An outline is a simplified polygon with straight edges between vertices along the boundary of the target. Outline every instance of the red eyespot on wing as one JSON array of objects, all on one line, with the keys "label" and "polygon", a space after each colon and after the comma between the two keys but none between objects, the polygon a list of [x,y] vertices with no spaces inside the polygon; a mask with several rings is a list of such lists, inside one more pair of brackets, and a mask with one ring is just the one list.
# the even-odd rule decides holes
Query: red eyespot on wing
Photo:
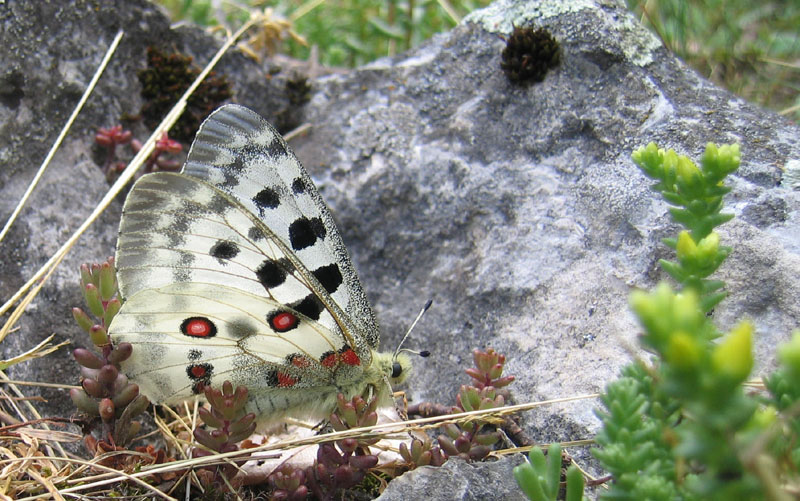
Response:
[{"label": "red eyespot on wing", "polygon": [[210,385],[212,375],[214,370],[213,365],[206,363],[202,363],[200,364],[191,364],[186,366],[186,373],[190,380],[193,381],[192,388],[193,394],[202,394],[206,386]]},{"label": "red eyespot on wing", "polygon": [[320,359],[320,363],[327,368],[332,368],[337,364],[338,360],[338,355],[334,352],[331,351],[324,353]]},{"label": "red eyespot on wing", "polygon": [[270,315],[268,319],[269,325],[277,332],[285,332],[297,327],[298,323],[298,318],[292,313],[284,311],[278,311]]},{"label": "red eyespot on wing", "polygon": [[280,371],[277,373],[278,387],[290,387],[296,384],[298,380]]},{"label": "red eyespot on wing", "polygon": [[355,366],[360,365],[360,359],[356,353],[352,349],[348,347],[342,351],[340,355],[343,363],[348,365]]},{"label": "red eyespot on wing", "polygon": [[190,317],[183,321],[180,327],[180,331],[186,336],[202,338],[209,338],[215,336],[217,332],[216,326],[208,318],[202,317]]},{"label": "red eyespot on wing", "polygon": [[186,367],[186,371],[187,375],[191,380],[196,381],[202,381],[209,382],[213,372],[213,366],[208,363],[203,363],[199,364],[191,364]]},{"label": "red eyespot on wing", "polygon": [[310,361],[305,357],[301,355],[295,354],[289,356],[288,360],[289,364],[299,368],[304,368],[310,366]]}]

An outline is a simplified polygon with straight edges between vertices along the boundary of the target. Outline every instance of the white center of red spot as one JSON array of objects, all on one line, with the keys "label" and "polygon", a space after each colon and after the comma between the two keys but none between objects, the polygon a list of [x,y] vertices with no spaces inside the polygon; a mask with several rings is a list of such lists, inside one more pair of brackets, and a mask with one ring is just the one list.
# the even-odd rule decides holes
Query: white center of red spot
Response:
[{"label": "white center of red spot", "polygon": [[206,320],[196,319],[189,322],[186,327],[186,334],[191,336],[202,337],[207,337],[211,332],[211,327],[210,323]]},{"label": "white center of red spot", "polygon": [[289,329],[293,327],[297,322],[297,316],[287,312],[283,312],[279,313],[272,318],[272,325],[276,330],[280,331],[284,331]]}]

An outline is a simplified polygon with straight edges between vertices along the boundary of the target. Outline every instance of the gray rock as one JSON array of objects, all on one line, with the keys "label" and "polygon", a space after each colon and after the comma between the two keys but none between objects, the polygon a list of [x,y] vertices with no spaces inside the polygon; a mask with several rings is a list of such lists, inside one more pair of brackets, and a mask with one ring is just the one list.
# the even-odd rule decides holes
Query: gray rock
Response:
[{"label": "gray rock", "polygon": [[[798,193],[780,186],[782,166],[799,155],[798,128],[781,117],[747,103],[705,81],[670,54],[616,2],[499,2],[470,16],[459,27],[400,57],[380,60],[349,75],[323,78],[306,112],[313,132],[295,143],[300,156],[315,175],[335,213],[383,323],[388,345],[394,343],[427,295],[436,300],[411,343],[434,353],[431,359],[418,361],[409,392],[417,400],[452,401],[473,347],[491,346],[508,355],[507,372],[518,377],[512,388],[516,402],[589,394],[600,391],[630,359],[638,328],[627,306],[629,292],[668,279],[656,262],[673,254],[659,240],[677,232],[664,204],[649,191],[650,183],[629,160],[632,150],[651,141],[698,159],[707,142],[740,142],[744,159],[726,203],[739,217],[719,229],[724,241],[736,249],[719,273],[732,295],[713,314],[724,329],[748,315],[757,324],[758,375],[774,365],[774,350],[798,324]],[[563,45],[562,63],[539,84],[524,88],[511,85],[499,69],[499,58],[512,23],[545,25]],[[543,440],[591,437],[596,429],[595,400],[541,408],[524,415],[528,429]],[[566,416],[564,429],[550,427],[555,415]]]},{"label": "gray rock", "polygon": [[[120,122],[121,114],[137,115],[142,105],[137,71],[146,67],[146,47],[155,44],[163,50],[183,52],[206,61],[221,43],[197,28],[170,29],[169,20],[152,4],[145,1],[115,2],[42,2],[9,2],[0,4],[0,109],[0,190],[0,219],[4,225],[91,78],[118,29],[123,28],[126,34],[106,71],[23,212],[0,247],[0,292],[4,302],[59,248],[88,215],[109,187],[93,157],[100,157],[94,149],[94,135],[98,127],[110,127]],[[76,346],[87,346],[88,340],[72,320],[71,307],[83,306],[78,271],[81,262],[99,262],[114,253],[121,198],[90,228],[35,299],[21,323],[21,330],[8,336],[1,347],[5,358],[27,351],[51,333],[56,333],[55,342],[70,340],[73,345],[43,360],[12,367],[9,373],[11,378],[70,384],[78,383],[78,370],[69,352]],[[261,66],[235,50],[222,58],[216,71],[228,75],[235,92],[242,96],[258,96],[251,105],[285,131],[296,125],[297,117],[289,108],[284,87],[286,80],[282,74],[270,81]],[[45,416],[70,416],[75,409],[63,390],[42,389],[39,393],[49,402],[41,407]],[[134,135],[143,141],[149,133],[140,124],[133,124]]]},{"label": "gray rock", "polygon": [[460,459],[451,459],[441,467],[426,466],[406,473],[392,481],[384,492],[377,499],[381,501],[403,501],[411,499],[429,499],[461,501],[506,500],[528,500],[519,489],[513,479],[513,468],[525,460],[521,455],[506,456],[497,461],[478,463],[468,463]]},{"label": "gray rock", "polygon": [[[238,101],[287,126],[307,121],[312,130],[291,143],[329,203],[384,330],[383,349],[392,349],[428,296],[436,301],[408,345],[433,352],[430,359],[419,359],[406,391],[412,399],[452,403],[475,348],[493,347],[508,357],[507,372],[518,378],[511,388],[516,403],[601,392],[635,351],[637,325],[627,306],[629,292],[667,279],[656,262],[672,254],[659,241],[677,232],[664,203],[652,197],[648,182],[629,159],[632,150],[651,141],[698,159],[707,141],[741,143],[743,166],[730,180],[733,190],[726,200],[737,218],[719,229],[724,242],[735,249],[719,273],[732,295],[713,312],[724,330],[746,316],[756,323],[757,376],[774,367],[775,349],[799,323],[800,193],[782,185],[782,168],[800,160],[799,127],[706,82],[668,52],[618,2],[601,0],[525,2],[508,0],[473,14],[451,32],[439,35],[413,51],[342,74],[314,79],[311,100],[302,110],[290,110],[283,101],[266,101],[267,87],[256,64],[234,53],[220,69],[233,82]],[[206,56],[218,42],[200,33],[171,31],[166,20],[146,2],[119,2],[96,13],[91,3],[12,2],[0,5],[0,161],[0,217],[9,214],[119,26],[127,27],[130,35],[8,240],[0,245],[0,288],[5,299],[50,255],[89,212],[107,186],[90,158],[94,128],[112,125],[121,112],[139,110],[136,69],[144,66],[144,47],[157,40]],[[121,200],[116,202],[70,255],[2,348],[5,356],[26,350],[52,331],[80,345],[86,342],[71,321],[69,307],[79,304],[77,264],[111,255]],[[504,34],[527,21],[547,27],[562,44],[562,63],[541,82],[524,88],[510,84],[499,68]],[[525,430],[539,442],[591,438],[597,428],[593,399],[542,407],[522,415]],[[77,371],[64,354],[28,364],[11,375],[41,381],[77,382]],[[41,391],[51,402],[46,415],[69,415],[73,411],[60,391]],[[410,473],[415,483],[434,481],[440,469]],[[502,466],[453,464],[440,471],[490,469]],[[487,488],[482,476],[464,492]],[[449,495],[433,489],[427,496]],[[585,463],[586,455],[570,451]]]}]

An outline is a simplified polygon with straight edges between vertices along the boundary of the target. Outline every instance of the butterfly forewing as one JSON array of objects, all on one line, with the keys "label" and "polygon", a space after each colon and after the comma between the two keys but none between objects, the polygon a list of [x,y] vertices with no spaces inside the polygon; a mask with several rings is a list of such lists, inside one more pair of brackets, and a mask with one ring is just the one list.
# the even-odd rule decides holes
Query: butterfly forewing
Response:
[{"label": "butterfly forewing", "polygon": [[315,264],[307,267],[312,270],[325,267],[328,276],[337,280],[341,277],[342,284],[330,295],[348,316],[371,347],[378,348],[379,331],[374,313],[366,297],[332,217],[310,178],[278,132],[259,115],[246,108],[235,105],[227,105],[214,112],[200,128],[190,151],[183,173],[206,181],[236,199],[252,213],[256,215],[291,249],[301,262]]},{"label": "butterfly forewing", "polygon": [[[189,177],[171,173],[160,173],[144,177],[136,183],[126,202],[117,249],[118,278],[123,297],[127,298],[141,290],[155,288],[174,283],[191,282],[215,283],[232,287],[278,301],[321,323],[342,337],[340,327],[313,289],[306,269],[268,228],[237,202],[207,183]],[[327,286],[332,289],[337,283],[329,280]],[[315,269],[310,274],[321,274]]]}]

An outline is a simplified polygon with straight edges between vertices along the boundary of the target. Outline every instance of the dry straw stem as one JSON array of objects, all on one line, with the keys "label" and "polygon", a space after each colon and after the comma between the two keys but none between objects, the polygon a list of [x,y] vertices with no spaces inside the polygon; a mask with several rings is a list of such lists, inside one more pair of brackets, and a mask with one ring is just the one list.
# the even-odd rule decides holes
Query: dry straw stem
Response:
[{"label": "dry straw stem", "polygon": [[[596,398],[598,394],[562,398],[483,410],[420,419],[402,422],[380,424],[375,426],[359,428],[299,439],[288,440],[259,447],[190,459],[181,460],[165,464],[142,467],[141,471],[124,477],[126,478],[137,478],[154,474],[168,473],[172,471],[218,464],[223,461],[260,452],[282,450],[307,445],[316,445],[348,438],[384,438],[393,436],[399,433],[436,427],[448,423],[462,423],[478,419],[485,421],[491,418],[499,418],[506,415],[547,405],[585,399]],[[60,490],[63,493],[72,493],[100,487],[120,481],[124,478],[120,476],[89,482],[85,479],[80,479],[81,485]],[[40,499],[41,497],[25,498],[27,499]],[[76,480],[68,483],[80,482]]]},{"label": "dry straw stem", "polygon": [[53,157],[73,123],[89,96],[93,91],[96,84],[105,69],[113,54],[116,50],[123,35],[123,31],[119,30],[116,35],[80,99],[45,158],[40,167],[17,206],[14,210],[0,233],[0,242],[5,237],[11,226],[22,209],[44,173]]},{"label": "dry straw stem", "polygon": [[[18,422],[27,422],[31,420],[23,410],[17,405],[17,401],[9,397],[3,389],[2,394],[2,399],[5,404],[12,407],[17,416],[20,418]],[[29,413],[34,416],[34,420],[42,420],[42,416],[38,412],[35,406],[30,402],[23,399],[20,403],[24,405]],[[10,391],[14,393],[17,397],[24,398],[22,392],[14,384],[9,384],[8,387]],[[66,452],[63,448],[60,443],[56,442],[55,446],[58,450],[61,456],[66,456]],[[47,454],[55,459],[58,459],[50,446],[46,445],[45,447]],[[4,382],[9,381],[8,377],[0,370],[0,382]],[[50,431],[46,423],[41,423],[44,429]]]},{"label": "dry straw stem", "polygon": [[1,381],[0,383],[20,385],[21,386],[31,386],[62,389],[68,390],[73,389],[79,389],[83,387],[79,385],[71,385],[56,383],[48,383],[27,381],[6,379]]},{"label": "dry straw stem", "polygon": [[326,2],[328,0],[312,0],[296,8],[289,16],[289,18],[293,23],[320,5]]},{"label": "dry straw stem", "polygon": [[457,13],[450,3],[446,0],[437,0],[440,6],[450,17],[456,24],[460,23],[461,17]]},{"label": "dry straw stem", "polygon": [[232,36],[228,39],[201,72],[196,79],[153,132],[145,143],[90,215],[62,246],[34,275],[20,290],[0,308],[0,315],[4,314],[38,280],[43,277],[48,270],[57,266],[63,259],[78,239],[99,216],[119,193],[133,178],[136,172],[151,154],[158,139],[171,127],[184,111],[188,99],[224,54],[242,34],[258,21],[259,17],[254,17],[247,22]]},{"label": "dry straw stem", "polygon": [[[260,19],[254,16],[227,40],[159,125],[89,216],[59,249],[15,294],[0,307],[0,315],[4,314],[27,293],[27,295],[10,317],[0,332],[3,337],[8,334],[27,306],[39,291],[42,286],[81,236],[119,193],[133,178],[136,172],[151,154],[157,141],[175,122],[185,109],[187,100],[227,50],[234,44],[236,40]],[[14,217],[21,209],[46,167],[75,117],[86,100],[122,36],[121,31],[114,40],[91,83],[47,157],[45,162],[6,226],[10,227]],[[47,448],[50,459],[57,461],[77,461],[66,457],[66,452],[57,444],[62,457],[57,457]],[[12,400],[7,400],[24,422],[28,419]],[[33,406],[28,402],[23,402],[37,419],[42,418]],[[46,346],[48,338],[36,348],[50,351],[59,347]],[[24,397],[15,386],[9,385],[19,397]],[[147,485],[134,477],[130,477],[133,481]],[[49,497],[49,494],[35,497],[29,499]],[[119,478],[129,477],[116,472]],[[6,376],[0,372],[0,378],[7,380]],[[97,465],[92,467],[114,470]],[[164,497],[161,493],[154,491],[156,495]],[[43,480],[42,485],[49,486]]]},{"label": "dry straw stem", "polygon": [[[56,490],[59,495],[72,493],[87,488],[115,483],[126,479],[135,483],[153,493],[154,497],[175,501],[175,499],[140,479],[141,474],[131,475],[100,464],[95,461],[108,457],[112,453],[101,456],[91,461],[75,458],[57,458],[61,461],[79,464],[89,468],[102,470],[108,472],[94,477],[110,477],[110,480],[95,482],[77,487]],[[3,466],[3,474],[9,466],[19,462],[31,461],[33,459],[48,459],[43,457],[39,458],[25,457],[21,458],[10,458],[0,460],[0,466]],[[57,478],[58,483],[83,483],[87,481],[87,477],[69,479],[84,470],[78,469],[66,476]],[[51,499],[52,493],[43,494],[19,498],[16,501],[26,501],[42,499]],[[35,468],[25,467],[22,472],[29,475]],[[125,454],[135,454],[130,451]],[[52,483],[53,479],[48,481]]]}]

